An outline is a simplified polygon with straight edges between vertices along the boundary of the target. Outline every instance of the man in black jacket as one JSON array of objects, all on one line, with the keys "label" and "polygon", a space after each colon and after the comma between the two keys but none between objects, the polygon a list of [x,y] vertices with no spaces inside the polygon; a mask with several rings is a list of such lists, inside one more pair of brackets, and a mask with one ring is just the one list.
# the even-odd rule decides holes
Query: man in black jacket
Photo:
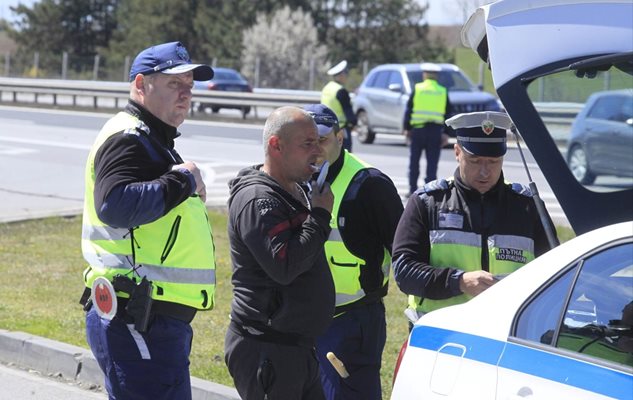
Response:
[{"label": "man in black jacket", "polygon": [[459,114],[445,122],[456,130],[457,142],[454,146],[458,166],[452,178],[429,182],[410,197],[396,231],[393,246],[393,264],[395,280],[401,290],[409,296],[409,307],[406,312],[412,323],[419,315],[450,305],[462,303],[484,291],[505,275],[514,271],[550,249],[549,243],[529,189],[519,183],[506,183],[502,174],[503,157],[506,152],[506,131],[511,128],[512,122],[506,114],[497,112],[478,112],[467,114]]},{"label": "man in black jacket", "polygon": [[225,360],[240,396],[245,399],[323,399],[318,363],[314,353],[315,339],[329,327],[334,310],[334,287],[324,252],[324,244],[330,232],[329,224],[333,201],[333,196],[327,183],[321,192],[313,191],[311,201],[303,185],[310,179],[321,151],[315,124],[310,114],[296,107],[283,107],[273,111],[266,122],[263,135],[265,151],[265,164],[243,169],[230,183],[228,234],[231,248],[233,296],[231,307],[231,319],[225,342]]}]

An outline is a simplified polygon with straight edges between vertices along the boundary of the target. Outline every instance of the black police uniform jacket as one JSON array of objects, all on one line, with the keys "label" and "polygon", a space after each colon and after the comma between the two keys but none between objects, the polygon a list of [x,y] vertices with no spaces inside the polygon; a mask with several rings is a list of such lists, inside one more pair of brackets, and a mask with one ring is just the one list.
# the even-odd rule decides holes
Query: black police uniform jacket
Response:
[{"label": "black police uniform jacket", "polygon": [[[436,300],[446,299],[460,294],[459,281],[462,271],[456,268],[439,268],[429,265],[430,255],[430,246],[429,231],[440,229],[440,212],[460,215],[463,222],[462,230],[480,234],[484,240],[489,236],[495,234],[514,235],[532,238],[534,242],[534,252],[537,257],[550,249],[549,244],[529,189],[521,184],[504,182],[503,173],[492,189],[483,194],[464,185],[457,169],[452,180],[437,180],[429,183],[412,195],[405,208],[394,238],[393,259],[394,279],[403,293]],[[488,270],[488,262],[485,251],[482,260],[473,260],[473,264],[479,262],[482,270]]]}]

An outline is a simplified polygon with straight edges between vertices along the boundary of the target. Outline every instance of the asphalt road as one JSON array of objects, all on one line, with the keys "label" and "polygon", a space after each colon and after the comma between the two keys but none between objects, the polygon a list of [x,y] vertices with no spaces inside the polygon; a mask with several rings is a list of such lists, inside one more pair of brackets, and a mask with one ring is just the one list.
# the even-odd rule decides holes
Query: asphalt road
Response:
[{"label": "asphalt road", "polygon": [[[54,214],[72,214],[81,211],[83,198],[83,170],[89,149],[99,129],[112,114],[4,106],[0,106],[0,208],[0,221],[6,221],[38,217]],[[207,188],[209,206],[225,206],[228,195],[228,182],[241,168],[263,161],[262,128],[261,119],[250,122],[232,118],[232,110],[226,110],[224,121],[187,121],[179,129],[182,134],[175,145],[184,159],[196,162],[202,170]],[[374,144],[365,145],[355,141],[353,151],[366,161],[379,168],[392,178],[402,196],[407,193],[407,177],[408,151],[401,136],[379,135]],[[554,196],[531,156],[527,151],[528,166],[552,217],[558,224],[567,222]],[[528,179],[516,148],[510,148],[505,158],[504,173],[507,180],[526,183]],[[437,176],[451,176],[456,166],[453,149],[443,149]],[[259,117],[265,117],[265,112],[259,111]],[[426,167],[422,159],[421,172]]]},{"label": "asphalt road", "polygon": [[0,364],[0,400],[102,400],[107,399],[107,395],[103,392],[86,389],[55,378],[45,376],[33,371],[28,371],[14,367]]}]

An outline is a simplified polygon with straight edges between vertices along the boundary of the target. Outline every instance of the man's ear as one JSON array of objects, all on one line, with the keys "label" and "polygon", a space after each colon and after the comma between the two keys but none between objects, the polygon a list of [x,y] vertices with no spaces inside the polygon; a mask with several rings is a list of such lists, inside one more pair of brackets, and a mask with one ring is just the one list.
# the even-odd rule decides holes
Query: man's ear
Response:
[{"label": "man's ear", "polygon": [[268,141],[268,146],[270,149],[275,151],[278,152],[281,150],[281,142],[279,137],[277,136],[271,136]]},{"label": "man's ear", "polygon": [[147,82],[145,79],[144,75],[140,74],[137,74],[134,79],[134,88],[136,92],[139,96],[144,96],[146,91],[145,84],[146,86]]},{"label": "man's ear", "polygon": [[459,160],[459,156],[462,150],[461,149],[457,143],[455,143],[454,146],[454,150],[456,159]]},{"label": "man's ear", "polygon": [[337,141],[339,145],[342,145],[344,140],[344,137],[346,133],[345,128],[340,128],[336,134],[335,135]]}]

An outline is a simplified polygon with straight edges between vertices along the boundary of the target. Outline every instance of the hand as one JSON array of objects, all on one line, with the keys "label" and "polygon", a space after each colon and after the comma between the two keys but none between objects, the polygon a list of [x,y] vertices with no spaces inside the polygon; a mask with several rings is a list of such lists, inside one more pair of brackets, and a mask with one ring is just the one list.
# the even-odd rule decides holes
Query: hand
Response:
[{"label": "hand", "polygon": [[206,186],[202,178],[201,172],[198,168],[192,161],[187,161],[182,164],[172,166],[172,170],[181,169],[186,169],[194,176],[196,185],[195,192],[201,199],[204,202],[206,202]]},{"label": "hand", "polygon": [[442,133],[441,138],[441,146],[444,147],[448,145],[449,141],[449,135],[445,133]]},{"label": "hand", "polygon": [[314,180],[311,184],[313,189],[311,195],[312,196],[311,203],[313,208],[319,207],[327,210],[331,213],[332,212],[334,197],[333,193],[331,191],[330,184],[327,182],[324,183],[323,188],[320,193]]},{"label": "hand", "polygon": [[405,141],[407,146],[410,145],[411,139],[411,131],[406,129],[402,132],[405,137]]},{"label": "hand", "polygon": [[475,296],[481,293],[493,285],[497,282],[492,274],[486,271],[481,270],[479,271],[466,272],[461,275],[459,282],[459,287],[462,292],[471,296]]}]

